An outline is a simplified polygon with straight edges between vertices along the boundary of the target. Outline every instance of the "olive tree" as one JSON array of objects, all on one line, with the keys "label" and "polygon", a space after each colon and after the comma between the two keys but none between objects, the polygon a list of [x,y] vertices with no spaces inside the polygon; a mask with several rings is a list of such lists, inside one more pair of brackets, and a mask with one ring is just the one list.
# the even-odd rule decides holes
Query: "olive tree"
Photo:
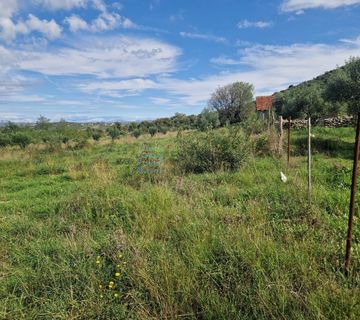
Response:
[{"label": "olive tree", "polygon": [[245,120],[254,112],[253,95],[253,87],[251,84],[242,82],[237,82],[218,88],[212,95],[208,104],[211,109],[217,111],[219,115],[220,124],[223,125],[228,123],[232,124],[233,123],[241,122]]},{"label": "olive tree", "polygon": [[196,125],[199,130],[204,131],[211,129],[217,128],[220,125],[219,116],[218,112],[214,111],[212,111],[208,108],[205,108],[198,117]]},{"label": "olive tree", "polygon": [[155,135],[158,131],[157,127],[153,126],[149,128],[149,133],[152,137],[155,136]]},{"label": "olive tree", "polygon": [[360,110],[360,58],[351,58],[341,70],[332,76],[328,84],[325,92],[325,96],[330,100],[336,102],[342,102],[347,103],[348,109],[349,114],[357,114]]}]

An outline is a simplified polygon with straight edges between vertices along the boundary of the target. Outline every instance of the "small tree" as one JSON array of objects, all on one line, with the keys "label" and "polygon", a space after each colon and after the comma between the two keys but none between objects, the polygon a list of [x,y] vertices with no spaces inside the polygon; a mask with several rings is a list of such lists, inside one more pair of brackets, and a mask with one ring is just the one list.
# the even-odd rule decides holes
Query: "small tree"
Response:
[{"label": "small tree", "polygon": [[209,105],[210,109],[217,111],[219,115],[220,125],[225,125],[227,123],[234,123],[241,122],[245,120],[254,112],[253,95],[253,87],[251,84],[242,82],[238,82],[222,87],[218,88],[209,101]]},{"label": "small tree", "polygon": [[159,128],[159,132],[160,132],[165,135],[167,133],[168,129],[166,126],[163,126]]},{"label": "small tree", "polygon": [[5,134],[0,133],[0,147],[4,147],[11,144],[11,140],[9,136]]},{"label": "small tree", "polygon": [[216,128],[220,126],[219,114],[215,110],[215,112],[210,110],[209,108],[205,108],[198,117],[197,122],[197,128],[202,131],[207,131],[205,130]]},{"label": "small tree", "polygon": [[47,118],[43,116],[40,116],[37,121],[35,127],[37,129],[41,130],[45,130],[49,128],[50,124],[50,119]]},{"label": "small tree", "polygon": [[101,139],[101,132],[97,131],[94,131],[92,134],[92,136],[93,140],[98,141]]},{"label": "small tree", "polygon": [[139,129],[134,129],[136,130],[133,130],[132,135],[137,139],[139,136],[140,138],[141,132]]},{"label": "small tree", "polygon": [[149,133],[152,137],[155,136],[155,135],[158,131],[158,129],[154,126],[153,126],[149,128]]},{"label": "small tree", "polygon": [[107,131],[113,142],[114,142],[114,140],[121,136],[122,132],[117,128],[115,127],[111,127],[107,129]]},{"label": "small tree", "polygon": [[14,123],[9,121],[5,126],[3,130],[4,133],[13,133],[19,130],[19,126],[18,125]]},{"label": "small tree", "polygon": [[348,112],[355,115],[360,111],[360,58],[351,58],[346,64],[344,68],[335,73],[328,83],[325,93],[325,97],[334,102],[340,102],[347,103],[348,107]]}]

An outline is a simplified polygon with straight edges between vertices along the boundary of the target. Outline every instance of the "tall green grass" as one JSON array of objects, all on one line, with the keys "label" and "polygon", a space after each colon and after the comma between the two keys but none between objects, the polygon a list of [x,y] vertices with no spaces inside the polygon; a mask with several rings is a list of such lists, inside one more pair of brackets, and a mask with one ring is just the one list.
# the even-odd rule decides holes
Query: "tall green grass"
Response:
[{"label": "tall green grass", "polygon": [[[360,319],[360,224],[355,220],[352,271],[349,278],[343,277],[342,268],[347,222],[351,160],[347,157],[321,152],[315,153],[313,166],[314,178],[313,205],[309,209],[306,194],[306,159],[300,155],[293,158],[289,168],[282,159],[269,156],[249,157],[233,172],[222,171],[182,175],[167,162],[175,148],[176,138],[148,139],[109,145],[92,145],[79,150],[60,150],[55,153],[48,150],[4,150],[0,163],[0,318],[9,319]],[[144,142],[162,149],[165,159],[163,172],[149,177],[138,172],[137,165]],[[352,130],[341,131],[344,141],[351,142]],[[339,135],[335,129],[320,134],[328,138]],[[290,179],[285,185],[280,179],[280,170]],[[116,277],[117,265],[121,265],[121,277]],[[110,281],[114,281],[114,288],[108,289]]]}]

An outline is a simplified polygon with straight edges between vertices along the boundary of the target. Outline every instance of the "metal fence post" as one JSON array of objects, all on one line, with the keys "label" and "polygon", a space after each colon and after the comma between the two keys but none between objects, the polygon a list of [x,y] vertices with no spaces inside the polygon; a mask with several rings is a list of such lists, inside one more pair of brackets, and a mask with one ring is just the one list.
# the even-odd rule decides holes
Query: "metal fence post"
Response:
[{"label": "metal fence post", "polygon": [[353,220],[355,212],[355,207],[356,189],[357,185],[358,165],[359,156],[360,138],[360,111],[357,116],[357,121],[356,138],[355,143],[354,158],[352,178],[351,196],[350,201],[349,217],[348,224],[348,228],[346,245],[345,268],[345,274],[348,275],[350,266],[351,252],[352,240],[352,236]]},{"label": "metal fence post", "polygon": [[279,127],[280,131],[279,144],[279,151],[278,149],[279,155],[282,155],[283,151],[283,118],[281,115],[279,118]]},{"label": "metal fence post", "polygon": [[308,195],[309,205],[311,205],[311,192],[312,186],[311,163],[311,157],[312,159],[311,150],[311,117],[309,117],[308,120]]}]

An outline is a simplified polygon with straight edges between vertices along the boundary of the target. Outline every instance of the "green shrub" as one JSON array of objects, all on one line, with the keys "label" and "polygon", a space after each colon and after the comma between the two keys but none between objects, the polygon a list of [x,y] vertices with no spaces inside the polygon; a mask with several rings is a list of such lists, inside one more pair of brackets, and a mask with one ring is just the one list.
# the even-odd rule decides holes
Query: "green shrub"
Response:
[{"label": "green shrub", "polygon": [[101,139],[101,132],[97,131],[93,132],[92,136],[93,140],[98,141]]},{"label": "green shrub", "polygon": [[149,130],[149,134],[153,137],[158,131],[158,129],[157,128],[153,126],[154,127],[150,127]]},{"label": "green shrub", "polygon": [[251,145],[245,137],[241,129],[237,128],[230,129],[226,129],[213,131],[212,130],[205,133],[195,133],[185,136],[179,136],[177,142],[177,148],[173,158],[173,163],[178,166],[181,171],[189,173],[193,173],[214,172],[218,170],[236,170],[241,167],[251,152]]},{"label": "green shrub", "polygon": [[70,140],[70,138],[66,136],[65,136],[61,137],[61,139],[62,143],[67,144]]},{"label": "green shrub", "polygon": [[[253,151],[254,155],[259,156],[270,156],[279,155],[279,135],[275,128],[273,127],[261,134],[258,134],[252,137],[253,143]],[[284,144],[283,147],[284,149]]]},{"label": "green shrub", "polygon": [[164,126],[163,126],[159,128],[159,132],[165,135],[168,131],[168,127]]},{"label": "green shrub", "polygon": [[12,144],[17,145],[18,145],[22,148],[24,148],[30,144],[31,143],[31,139],[28,135],[21,133],[17,133],[13,135],[11,139]]},{"label": "green shrub", "polygon": [[266,120],[258,119],[256,115],[248,119],[242,123],[242,127],[244,131],[247,135],[251,135],[260,134],[264,133],[268,128],[268,124]]},{"label": "green shrub", "polygon": [[9,136],[5,134],[0,134],[0,147],[4,147],[11,144],[11,140]]},{"label": "green shrub", "polygon": [[121,131],[116,127],[108,127],[110,128],[106,128],[108,129],[106,130],[110,137],[111,137],[112,141],[113,141],[118,138],[122,135],[123,135],[123,132]]}]

